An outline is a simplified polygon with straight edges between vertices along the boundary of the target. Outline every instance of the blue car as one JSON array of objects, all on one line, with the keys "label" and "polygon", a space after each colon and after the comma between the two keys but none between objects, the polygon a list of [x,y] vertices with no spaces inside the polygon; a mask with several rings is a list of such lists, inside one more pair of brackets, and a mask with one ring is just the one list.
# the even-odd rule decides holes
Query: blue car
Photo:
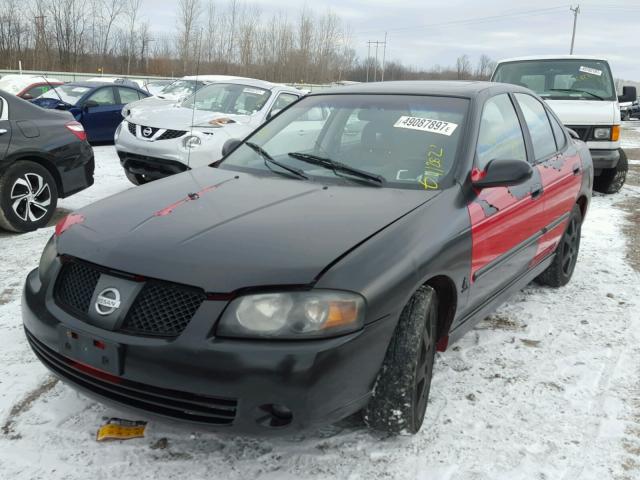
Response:
[{"label": "blue car", "polygon": [[67,110],[84,126],[89,142],[109,142],[113,141],[115,130],[122,120],[121,112],[124,105],[151,96],[148,92],[128,84],[118,84],[99,82],[75,82],[59,86],[47,92],[32,102],[38,106],[49,109]]}]

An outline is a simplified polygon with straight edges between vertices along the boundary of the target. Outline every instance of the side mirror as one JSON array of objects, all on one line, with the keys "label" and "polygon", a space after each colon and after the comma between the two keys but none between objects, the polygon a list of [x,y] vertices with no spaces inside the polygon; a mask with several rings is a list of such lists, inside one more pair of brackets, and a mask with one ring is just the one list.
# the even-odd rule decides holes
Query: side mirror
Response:
[{"label": "side mirror", "polygon": [[521,160],[498,160],[497,159],[489,162],[480,178],[472,179],[472,186],[479,189],[494,187],[506,187],[520,184],[530,179],[533,174],[533,170],[530,164]]},{"label": "side mirror", "polygon": [[98,103],[92,100],[89,100],[85,102],[83,106],[83,111],[87,112],[91,108],[98,107],[99,105]]},{"label": "side mirror", "polygon": [[33,100],[34,98],[31,94],[27,93],[26,93],[22,95],[21,98],[28,101],[29,100]]},{"label": "side mirror", "polygon": [[242,141],[237,139],[230,139],[225,142],[225,143],[222,148],[222,156],[225,157],[234,150],[240,145],[242,144]]},{"label": "side mirror", "polygon": [[618,101],[621,103],[629,102],[633,102],[636,101],[637,97],[637,92],[636,87],[630,86],[624,86],[623,89],[623,94],[620,96],[618,96]]}]

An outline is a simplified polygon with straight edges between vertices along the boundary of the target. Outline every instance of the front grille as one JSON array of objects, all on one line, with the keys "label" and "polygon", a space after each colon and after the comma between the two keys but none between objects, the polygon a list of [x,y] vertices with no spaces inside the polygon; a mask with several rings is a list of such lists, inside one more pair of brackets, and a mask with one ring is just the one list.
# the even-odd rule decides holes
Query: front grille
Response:
[{"label": "front grille", "polygon": [[574,130],[578,135],[582,141],[587,141],[591,140],[592,133],[592,127],[588,126],[569,126],[568,124],[567,128]]},{"label": "front grille", "polygon": [[34,337],[29,331],[25,330],[30,345],[37,357],[51,370],[81,388],[107,399],[132,407],[175,419],[217,425],[231,425],[235,418],[237,410],[237,399],[207,396],[153,386],[113,376],[86,366],[81,365],[61,355],[48,347]]},{"label": "front grille", "polygon": [[146,283],[127,316],[122,329],[126,332],[143,335],[171,337],[179,335],[186,327],[205,298],[204,293],[194,290],[184,288],[173,285],[167,285],[160,283]]},{"label": "front grille", "polygon": [[136,125],[130,122],[128,122],[128,129],[130,133],[134,136],[136,136]]},{"label": "front grille", "polygon": [[[201,290],[171,283],[154,280],[145,280],[145,284],[139,293],[125,319],[121,331],[132,334],[150,336],[173,337],[180,335],[187,326],[205,299],[205,293]],[[100,269],[90,264],[73,260],[64,263],[56,282],[54,297],[59,306],[70,313],[84,319],[88,314],[92,297],[100,276]],[[111,275],[131,278],[131,275],[120,272],[107,271]]]},{"label": "front grille", "polygon": [[64,264],[57,278],[55,289],[55,294],[56,299],[61,306],[75,314],[86,314],[89,309],[92,296],[99,280],[100,274],[97,270],[91,268],[85,264],[72,262]]},{"label": "front grille", "polygon": [[159,136],[157,140],[165,140],[179,138],[183,136],[187,133],[186,131],[172,130],[167,130]]}]

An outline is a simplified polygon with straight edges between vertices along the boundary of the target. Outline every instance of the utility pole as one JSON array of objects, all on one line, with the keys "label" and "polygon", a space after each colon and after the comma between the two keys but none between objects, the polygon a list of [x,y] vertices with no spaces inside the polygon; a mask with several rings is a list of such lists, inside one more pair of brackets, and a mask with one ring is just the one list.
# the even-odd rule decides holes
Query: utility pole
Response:
[{"label": "utility pole", "polygon": [[580,5],[578,4],[575,8],[571,7],[570,6],[570,11],[572,11],[574,15],[573,29],[572,38],[571,42],[570,55],[573,55],[576,31],[577,21],[578,14],[580,13]]},{"label": "utility pole", "polygon": [[385,37],[383,51],[382,68],[381,77],[381,81],[384,81],[385,68],[386,54],[387,38],[388,34],[389,33],[385,32]]},{"label": "utility pole", "polygon": [[[384,64],[385,59],[384,55],[386,55],[386,32],[385,34],[385,42],[379,41],[368,41],[367,72],[367,83],[369,80],[369,66],[371,55],[371,45],[375,45],[375,53],[374,76],[374,82],[377,81],[378,59],[379,46],[384,46],[383,61],[383,72],[384,72]],[[384,73],[381,74],[384,79]]]}]

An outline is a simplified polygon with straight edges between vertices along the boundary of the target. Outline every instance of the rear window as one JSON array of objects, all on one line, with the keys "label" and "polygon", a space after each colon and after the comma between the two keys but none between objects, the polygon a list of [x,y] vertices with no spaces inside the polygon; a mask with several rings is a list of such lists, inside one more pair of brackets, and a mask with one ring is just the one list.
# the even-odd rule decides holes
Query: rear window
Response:
[{"label": "rear window", "polygon": [[523,86],[532,90],[544,98],[578,100],[616,100],[615,91],[612,77],[608,63],[600,60],[570,59],[560,59],[556,60],[532,60],[501,63],[497,68],[491,81],[513,84]]},{"label": "rear window", "polygon": [[60,99],[64,102],[71,105],[75,105],[85,94],[91,90],[91,88],[87,87],[71,85],[62,85],[50,90],[38,98],[45,98]]}]

